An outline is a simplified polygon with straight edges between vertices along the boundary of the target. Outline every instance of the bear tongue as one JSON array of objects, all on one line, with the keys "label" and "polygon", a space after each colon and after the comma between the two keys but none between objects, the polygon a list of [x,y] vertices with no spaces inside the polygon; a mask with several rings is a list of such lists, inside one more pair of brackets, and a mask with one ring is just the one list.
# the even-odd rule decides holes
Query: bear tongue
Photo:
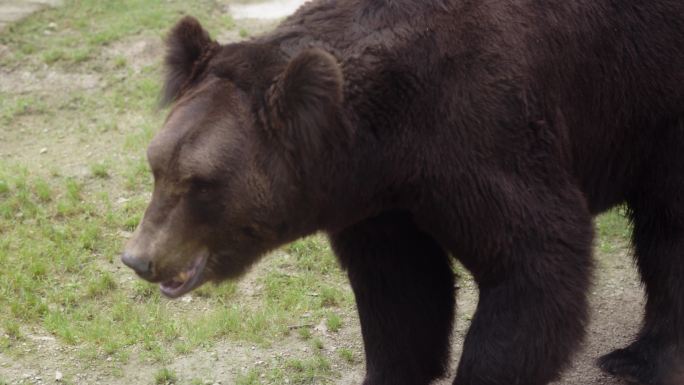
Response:
[{"label": "bear tongue", "polygon": [[183,271],[171,280],[163,282],[162,285],[166,288],[171,289],[175,289],[183,285],[190,278],[191,274],[187,271]]},{"label": "bear tongue", "polygon": [[190,290],[197,285],[197,281],[201,279],[201,272],[204,268],[208,257],[205,253],[197,258],[190,269],[180,272],[173,278],[160,284],[160,288],[165,295],[172,298],[175,298]]},{"label": "bear tongue", "polygon": [[174,279],[167,281],[163,282],[162,285],[164,288],[169,289],[175,289],[183,285],[184,283],[184,281],[179,281],[174,278]]}]

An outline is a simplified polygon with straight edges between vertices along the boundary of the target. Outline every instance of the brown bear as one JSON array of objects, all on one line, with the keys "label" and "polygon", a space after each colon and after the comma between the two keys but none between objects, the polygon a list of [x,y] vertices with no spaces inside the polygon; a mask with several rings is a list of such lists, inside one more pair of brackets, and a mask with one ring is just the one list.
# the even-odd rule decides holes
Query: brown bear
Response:
[{"label": "brown bear", "polygon": [[174,27],[168,38],[164,101],[172,105],[167,121],[148,147],[148,158],[155,180],[152,201],[121,259],[139,275],[160,285],[162,293],[175,298],[207,282],[238,277],[269,250],[316,231],[325,231],[349,277],[358,305],[367,362],[365,385],[423,385],[444,374],[448,361],[455,293],[450,261],[453,256],[471,271],[481,292],[478,307],[467,335],[454,385],[543,385],[557,378],[582,340],[587,319],[587,294],[592,268],[592,216],[622,203],[627,205],[632,223],[635,256],[648,296],[643,327],[633,344],[599,359],[603,370],[641,384],[684,385],[684,0],[625,0],[523,1],[501,0],[319,0],[310,2],[269,33],[246,42],[224,45],[214,42],[196,20],[187,16]]}]

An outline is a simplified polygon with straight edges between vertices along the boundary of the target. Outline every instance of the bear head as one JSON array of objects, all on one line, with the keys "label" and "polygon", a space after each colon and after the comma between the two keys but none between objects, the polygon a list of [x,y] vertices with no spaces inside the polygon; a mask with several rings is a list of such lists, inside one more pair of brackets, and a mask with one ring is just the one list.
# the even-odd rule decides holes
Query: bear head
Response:
[{"label": "bear head", "polygon": [[337,60],[331,55],[319,49],[308,49],[289,57],[274,44],[254,42],[240,43],[222,46],[212,40],[196,19],[187,16],[173,28],[167,38],[166,75],[162,101],[172,106],[164,125],[148,146],[147,157],[155,179],[152,198],[141,222],[126,246],[121,260],[150,282],[159,282],[162,293],[169,297],[178,297],[208,281],[218,281],[239,276],[260,256],[272,249],[316,230],[316,189],[312,181],[321,159],[333,149],[350,140],[351,135],[343,118],[343,75]]}]

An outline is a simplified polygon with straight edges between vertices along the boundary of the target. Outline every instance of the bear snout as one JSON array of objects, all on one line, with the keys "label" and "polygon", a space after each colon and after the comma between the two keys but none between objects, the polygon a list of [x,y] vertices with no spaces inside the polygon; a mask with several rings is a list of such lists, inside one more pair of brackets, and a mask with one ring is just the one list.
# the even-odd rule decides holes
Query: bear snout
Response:
[{"label": "bear snout", "polygon": [[127,266],[132,269],[141,277],[145,279],[150,279],[153,274],[153,264],[151,260],[147,258],[142,258],[135,255],[131,253],[124,251],[121,256],[121,261]]}]

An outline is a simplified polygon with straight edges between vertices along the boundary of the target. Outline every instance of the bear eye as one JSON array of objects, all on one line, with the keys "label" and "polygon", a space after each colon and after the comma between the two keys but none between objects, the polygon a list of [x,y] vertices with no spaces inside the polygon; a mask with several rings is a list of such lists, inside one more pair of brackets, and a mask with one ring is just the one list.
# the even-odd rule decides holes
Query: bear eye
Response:
[{"label": "bear eye", "polygon": [[218,182],[211,180],[200,178],[193,178],[191,181],[191,188],[194,193],[201,195],[207,195],[209,194],[218,188]]}]

